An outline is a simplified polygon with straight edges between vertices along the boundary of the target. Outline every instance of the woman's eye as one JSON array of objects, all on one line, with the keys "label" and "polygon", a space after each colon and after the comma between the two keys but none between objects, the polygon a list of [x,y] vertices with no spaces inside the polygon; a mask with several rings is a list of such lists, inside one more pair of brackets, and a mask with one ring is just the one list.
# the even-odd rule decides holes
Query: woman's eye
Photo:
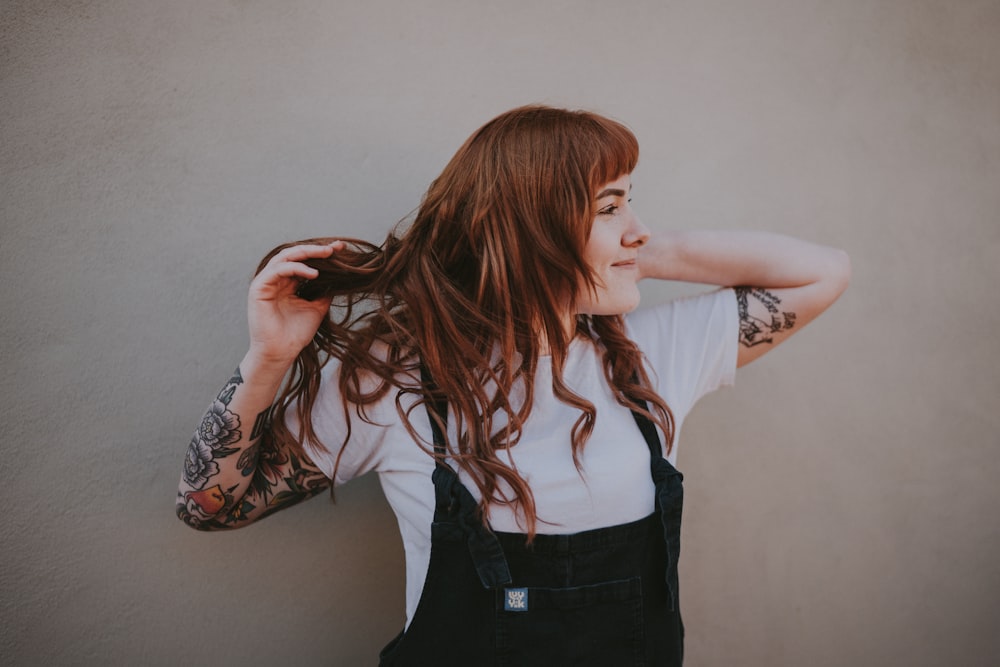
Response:
[{"label": "woman's eye", "polygon": [[[611,204],[606,207],[599,210],[598,213],[600,215],[613,215],[621,208],[615,204]],[[626,202],[631,203],[632,199],[630,197]]]}]

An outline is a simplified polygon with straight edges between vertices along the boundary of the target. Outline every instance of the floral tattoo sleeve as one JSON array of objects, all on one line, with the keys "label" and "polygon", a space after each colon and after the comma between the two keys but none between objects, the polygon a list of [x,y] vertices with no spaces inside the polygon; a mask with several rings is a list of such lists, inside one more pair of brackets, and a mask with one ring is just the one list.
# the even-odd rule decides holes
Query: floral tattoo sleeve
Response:
[{"label": "floral tattoo sleeve", "polygon": [[283,451],[275,445],[270,429],[271,408],[257,414],[248,439],[249,444],[240,454],[235,465],[242,476],[251,478],[246,492],[240,499],[231,495],[238,485],[225,489],[218,483],[210,484],[219,471],[219,460],[241,451],[241,447],[235,446],[243,437],[241,417],[228,409],[237,387],[244,381],[238,368],[208,409],[189,444],[184,461],[183,480],[192,490],[178,493],[177,515],[192,527],[209,530],[235,527],[240,523],[250,520],[251,512],[258,519],[321,492],[327,485],[327,478],[317,470],[304,467],[294,453]]}]

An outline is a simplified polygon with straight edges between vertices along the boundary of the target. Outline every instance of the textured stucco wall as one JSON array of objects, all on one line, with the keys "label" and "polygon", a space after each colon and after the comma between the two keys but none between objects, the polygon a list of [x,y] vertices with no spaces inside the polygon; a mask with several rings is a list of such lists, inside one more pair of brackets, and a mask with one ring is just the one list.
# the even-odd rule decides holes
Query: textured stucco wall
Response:
[{"label": "textured stucco wall", "polygon": [[[173,519],[173,493],[187,439],[203,409],[243,355],[245,283],[259,256],[279,241],[337,232],[376,238],[416,205],[424,188],[470,131],[500,111],[532,100],[595,109],[629,122],[644,145],[634,204],[651,227],[774,229],[846,247],[854,258],[855,282],[839,304],[772,358],[741,371],[736,388],[706,398],[687,423],[680,458],[688,493],[682,573],[690,665],[987,665],[1000,655],[1000,437],[1000,303],[1000,3],[971,1],[668,1],[346,2],[9,1],[0,15],[0,199],[2,490],[0,662],[7,664],[367,664],[402,623],[401,546],[374,479],[348,485],[335,508],[322,498],[236,533],[204,535]],[[676,289],[647,285],[646,298],[663,299]]]}]

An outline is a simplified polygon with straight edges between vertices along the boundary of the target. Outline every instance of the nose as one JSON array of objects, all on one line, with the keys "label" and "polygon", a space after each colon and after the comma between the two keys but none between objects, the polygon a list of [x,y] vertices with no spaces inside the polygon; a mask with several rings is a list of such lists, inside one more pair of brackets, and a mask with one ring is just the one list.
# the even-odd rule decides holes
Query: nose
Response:
[{"label": "nose", "polygon": [[632,214],[627,228],[622,238],[622,245],[626,247],[633,247],[637,248],[645,244],[650,239],[650,231],[639,219],[636,215]]}]

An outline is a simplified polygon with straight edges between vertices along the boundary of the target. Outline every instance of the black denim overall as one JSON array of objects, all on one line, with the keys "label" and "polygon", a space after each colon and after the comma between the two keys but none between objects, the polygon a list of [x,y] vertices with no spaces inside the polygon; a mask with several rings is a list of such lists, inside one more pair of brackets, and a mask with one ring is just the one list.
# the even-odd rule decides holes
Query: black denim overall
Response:
[{"label": "black denim overall", "polygon": [[[381,651],[380,666],[528,666],[561,667],[575,665],[618,667],[646,665],[681,666],[683,653],[683,628],[678,608],[677,572],[682,504],[682,475],[664,458],[654,424],[633,410],[633,416],[651,452],[651,474],[655,483],[656,512],[635,522],[566,535],[536,535],[532,546],[526,546],[524,534],[492,532],[477,516],[477,502],[444,462],[445,441],[437,422],[430,418],[439,462],[432,476],[436,497],[429,566],[419,604],[409,627]],[[428,408],[446,419],[447,405],[428,402]]]}]

